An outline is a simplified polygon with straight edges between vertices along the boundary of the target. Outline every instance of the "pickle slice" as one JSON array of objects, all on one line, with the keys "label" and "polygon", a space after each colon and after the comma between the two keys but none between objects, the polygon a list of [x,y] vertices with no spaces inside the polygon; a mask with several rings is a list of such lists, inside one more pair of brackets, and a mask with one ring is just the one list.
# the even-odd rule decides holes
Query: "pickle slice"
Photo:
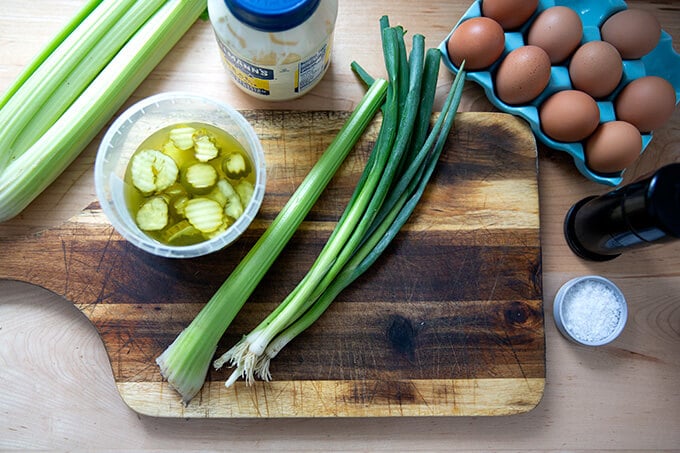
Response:
[{"label": "pickle slice", "polygon": [[247,176],[250,171],[249,167],[244,157],[241,153],[233,152],[223,158],[222,163],[222,168],[225,174],[231,179],[239,179]]},{"label": "pickle slice", "polygon": [[181,127],[173,128],[169,133],[169,137],[177,148],[181,150],[186,150],[192,148],[194,145],[193,136],[195,132],[194,128],[186,126],[187,127]]},{"label": "pickle slice", "polygon": [[207,162],[216,158],[219,154],[219,150],[209,135],[204,131],[195,132],[193,139],[194,143],[195,158],[201,162]]},{"label": "pickle slice", "polygon": [[165,240],[169,243],[177,242],[188,236],[192,236],[201,234],[201,232],[196,228],[187,220],[183,220],[166,229],[163,235],[164,240]]},{"label": "pickle slice", "polygon": [[239,195],[231,184],[226,179],[221,179],[217,184],[217,186],[227,200],[224,204],[224,213],[233,220],[237,219],[242,215],[244,210]]},{"label": "pickle slice", "polygon": [[218,177],[217,172],[212,165],[205,163],[197,163],[188,167],[184,173],[183,178],[183,182],[187,190],[188,191],[195,194],[207,194],[215,185]]},{"label": "pickle slice", "polygon": [[235,189],[238,194],[240,199],[243,206],[247,206],[253,196],[254,190],[253,184],[246,180],[242,180],[236,185]]},{"label": "pickle slice", "polygon": [[169,218],[168,211],[169,213],[168,205],[164,198],[159,196],[160,197],[154,197],[145,202],[138,211],[136,217],[136,221],[140,229],[147,231],[159,231],[166,227]]},{"label": "pickle slice", "polygon": [[147,149],[139,152],[134,155],[131,161],[131,174],[133,185],[143,193],[148,194],[162,191],[174,184],[177,179],[179,171],[175,161],[170,157],[157,150]]},{"label": "pickle slice", "polygon": [[188,201],[185,207],[184,211],[188,221],[196,228],[203,233],[209,233],[215,231],[223,224],[224,220],[223,210],[220,204],[214,200],[203,197],[198,197]]}]

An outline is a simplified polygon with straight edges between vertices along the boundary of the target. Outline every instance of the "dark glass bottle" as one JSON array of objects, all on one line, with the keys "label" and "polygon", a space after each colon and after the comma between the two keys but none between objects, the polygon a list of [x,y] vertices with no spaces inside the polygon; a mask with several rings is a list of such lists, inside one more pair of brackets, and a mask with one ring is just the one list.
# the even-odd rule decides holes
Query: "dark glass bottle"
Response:
[{"label": "dark glass bottle", "polygon": [[605,261],[615,258],[625,251],[680,238],[680,162],[661,167],[651,176],[631,183],[603,195],[584,198],[572,206],[565,217],[564,232],[567,242],[574,253],[582,258],[595,261]]}]

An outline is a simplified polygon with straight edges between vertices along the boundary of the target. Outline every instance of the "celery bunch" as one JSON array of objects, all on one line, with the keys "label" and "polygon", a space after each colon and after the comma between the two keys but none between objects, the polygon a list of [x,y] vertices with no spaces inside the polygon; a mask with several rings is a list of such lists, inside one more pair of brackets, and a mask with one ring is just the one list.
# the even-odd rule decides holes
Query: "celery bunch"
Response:
[{"label": "celery bunch", "polygon": [[90,0],[32,62],[0,98],[0,173],[0,221],[5,221],[17,215],[63,172],[91,141],[206,8],[207,0]]}]

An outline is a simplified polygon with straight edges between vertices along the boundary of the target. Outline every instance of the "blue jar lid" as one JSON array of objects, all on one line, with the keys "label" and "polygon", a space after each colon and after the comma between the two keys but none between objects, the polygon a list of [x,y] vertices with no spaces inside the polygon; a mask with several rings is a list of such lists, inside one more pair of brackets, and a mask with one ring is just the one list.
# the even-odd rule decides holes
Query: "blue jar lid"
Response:
[{"label": "blue jar lid", "polygon": [[295,27],[301,24],[309,18],[318,7],[320,0],[225,0],[226,5],[234,16],[240,21],[258,30],[269,32],[278,32],[287,30]]}]

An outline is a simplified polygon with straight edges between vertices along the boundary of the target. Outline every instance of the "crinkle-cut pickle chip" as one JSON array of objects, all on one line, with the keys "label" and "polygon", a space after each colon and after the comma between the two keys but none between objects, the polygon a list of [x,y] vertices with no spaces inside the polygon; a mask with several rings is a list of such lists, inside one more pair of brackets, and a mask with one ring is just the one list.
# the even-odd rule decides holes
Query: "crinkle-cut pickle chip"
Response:
[{"label": "crinkle-cut pickle chip", "polygon": [[193,136],[196,130],[194,128],[187,126],[181,127],[173,128],[169,133],[169,139],[173,142],[175,146],[181,150],[186,150],[192,148],[194,144]]},{"label": "crinkle-cut pickle chip", "polygon": [[169,211],[167,203],[163,197],[158,196],[150,199],[143,204],[138,211],[136,217],[136,221],[140,229],[147,231],[159,231],[166,227],[169,217]]},{"label": "crinkle-cut pickle chip", "polygon": [[235,189],[238,194],[240,199],[243,206],[247,206],[252,198],[254,192],[254,188],[251,182],[246,180],[242,180],[236,185]]},{"label": "crinkle-cut pickle chip", "polygon": [[221,206],[225,206],[228,200],[225,194],[220,189],[219,185],[222,180],[220,180],[216,186],[208,193],[204,196],[218,202]]},{"label": "crinkle-cut pickle chip", "polygon": [[208,134],[207,131],[199,130],[193,135],[194,149],[194,153],[197,160],[201,162],[207,162],[219,156],[219,150],[212,139]]},{"label": "crinkle-cut pickle chip", "polygon": [[238,195],[233,186],[225,179],[220,179],[217,184],[218,188],[227,200],[231,199],[238,196]]},{"label": "crinkle-cut pickle chip", "polygon": [[177,223],[167,228],[163,235],[164,240],[170,243],[174,242],[183,238],[187,236],[192,236],[201,234],[201,232],[196,228],[187,220],[182,220]]},{"label": "crinkle-cut pickle chip", "polygon": [[244,156],[238,152],[232,152],[224,157],[222,161],[222,169],[226,175],[228,177],[232,179],[239,179],[248,175],[250,171],[248,164]]},{"label": "crinkle-cut pickle chip", "polygon": [[212,165],[205,163],[196,163],[187,168],[183,175],[183,181],[187,190],[195,194],[206,194],[216,185],[218,176],[217,171]]},{"label": "crinkle-cut pickle chip", "polygon": [[224,209],[224,214],[236,221],[244,212],[243,206],[239,195],[231,184],[226,179],[221,179],[217,184],[217,186],[225,198]]},{"label": "crinkle-cut pickle chip", "polygon": [[224,218],[222,206],[216,201],[205,197],[198,197],[188,201],[185,207],[184,211],[188,221],[197,229],[204,233],[210,233],[217,230],[224,223]]},{"label": "crinkle-cut pickle chip", "polygon": [[225,206],[224,211],[225,215],[229,217],[234,220],[236,220],[244,213],[243,207],[238,197],[235,199],[230,199]]},{"label": "crinkle-cut pickle chip", "polygon": [[143,193],[148,194],[162,191],[174,184],[178,176],[179,170],[174,160],[170,157],[157,150],[149,149],[139,151],[134,155],[131,162],[131,175],[134,186]]},{"label": "crinkle-cut pickle chip", "polygon": [[182,195],[172,200],[172,207],[174,211],[178,216],[185,217],[185,211],[186,205],[190,199],[188,195]]}]

